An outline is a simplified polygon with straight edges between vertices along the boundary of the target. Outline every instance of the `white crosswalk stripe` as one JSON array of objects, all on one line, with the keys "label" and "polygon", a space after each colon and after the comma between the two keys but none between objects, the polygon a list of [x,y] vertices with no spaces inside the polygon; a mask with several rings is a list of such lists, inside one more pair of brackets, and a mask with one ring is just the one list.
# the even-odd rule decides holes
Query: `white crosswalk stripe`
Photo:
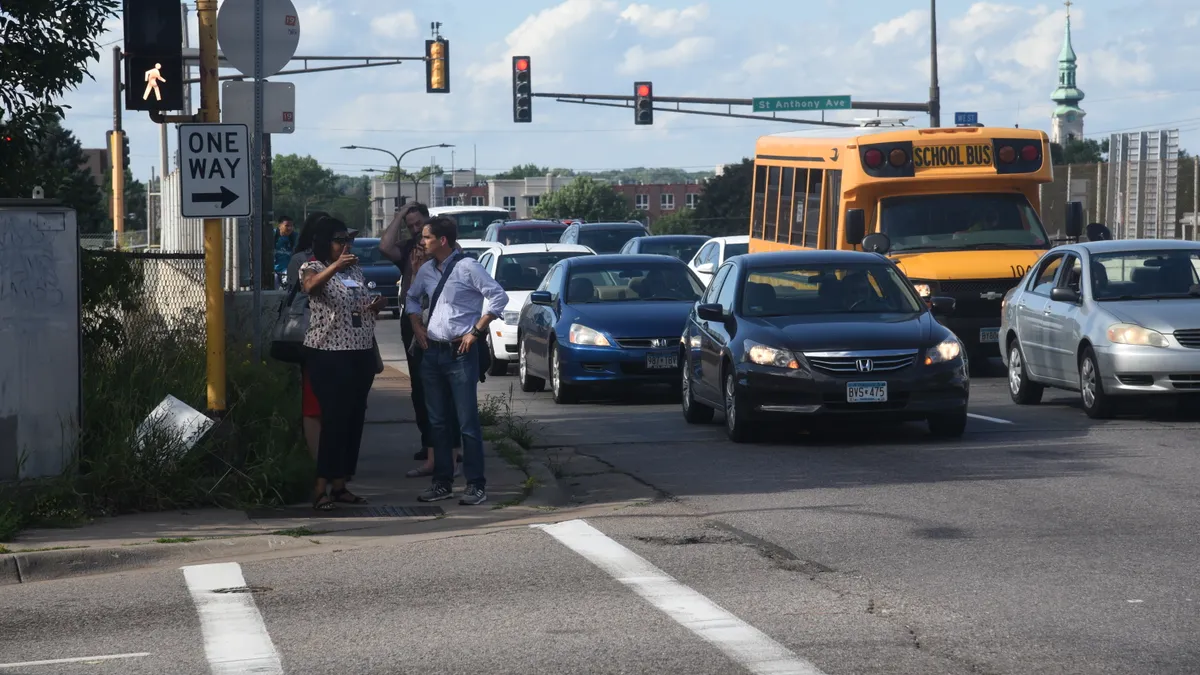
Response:
[{"label": "white crosswalk stripe", "polygon": [[192,598],[200,617],[206,655],[213,675],[283,675],[281,660],[251,594],[247,593],[221,593],[215,591],[244,588],[246,583],[238,563],[219,563],[184,567],[182,569]]}]

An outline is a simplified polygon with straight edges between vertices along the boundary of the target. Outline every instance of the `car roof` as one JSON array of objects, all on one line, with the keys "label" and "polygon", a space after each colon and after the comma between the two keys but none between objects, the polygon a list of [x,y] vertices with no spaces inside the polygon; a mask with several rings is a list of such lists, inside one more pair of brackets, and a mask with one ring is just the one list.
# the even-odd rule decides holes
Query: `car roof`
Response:
[{"label": "car roof", "polygon": [[1061,249],[1079,248],[1091,253],[1133,252],[1138,251],[1165,250],[1200,250],[1200,242],[1170,239],[1128,239],[1124,240],[1111,240],[1083,242],[1055,247]]},{"label": "car roof", "polygon": [[713,237],[711,241],[723,242],[727,244],[732,243],[749,243],[749,235],[738,235],[734,236]]},{"label": "car roof", "polygon": [[431,216],[437,215],[454,214],[469,212],[485,212],[509,215],[509,211],[507,208],[494,206],[453,206],[433,207],[429,209]]},{"label": "car roof", "polygon": [[639,222],[634,221],[632,222],[598,222],[578,223],[581,230],[600,229],[638,229],[645,230],[645,226]]},{"label": "car roof", "polygon": [[373,237],[357,237],[354,239],[354,243],[378,244],[381,238]]},{"label": "car roof", "polygon": [[494,247],[500,250],[500,255],[507,255],[527,253],[556,252],[569,252],[592,253],[592,249],[586,246],[573,244],[545,243],[527,243]]},{"label": "car roof", "polygon": [[838,264],[867,263],[892,264],[887,258],[875,253],[844,250],[806,250],[802,251],[784,251],[757,253],[731,258],[734,263],[750,269],[756,269],[793,264]]},{"label": "car roof", "polygon": [[648,262],[674,264],[686,266],[684,262],[673,256],[654,254],[601,254],[603,255],[582,256],[568,259],[564,262],[572,266],[598,266],[630,264],[635,265],[644,264]]},{"label": "car roof", "polygon": [[710,237],[703,235],[679,234],[667,234],[663,235],[652,235],[636,237],[630,241],[658,240],[663,241],[689,241],[706,242],[710,240]]},{"label": "car roof", "polygon": [[566,229],[568,225],[556,220],[521,220],[519,221],[501,221],[499,224],[501,228],[509,229],[530,228],[528,229],[555,227]]}]

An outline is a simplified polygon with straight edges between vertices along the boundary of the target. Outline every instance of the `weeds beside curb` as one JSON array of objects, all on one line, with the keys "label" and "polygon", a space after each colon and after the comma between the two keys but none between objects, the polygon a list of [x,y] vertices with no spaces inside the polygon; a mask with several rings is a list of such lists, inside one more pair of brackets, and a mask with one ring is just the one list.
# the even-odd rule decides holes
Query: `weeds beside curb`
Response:
[{"label": "weeds beside curb", "polygon": [[[485,397],[480,406],[480,414],[485,440],[492,442],[495,453],[511,465],[526,474],[526,480],[522,487],[521,495],[493,507],[494,509],[527,504],[532,501],[544,502],[538,507],[555,508],[565,503],[557,478],[561,475],[561,464],[556,472],[549,464],[532,460],[529,454],[535,442],[537,429],[535,421],[528,420],[514,410],[514,386],[510,385],[508,396],[490,395]],[[542,499],[531,500],[537,488],[545,488],[540,495]],[[553,494],[544,494],[548,490]]]}]

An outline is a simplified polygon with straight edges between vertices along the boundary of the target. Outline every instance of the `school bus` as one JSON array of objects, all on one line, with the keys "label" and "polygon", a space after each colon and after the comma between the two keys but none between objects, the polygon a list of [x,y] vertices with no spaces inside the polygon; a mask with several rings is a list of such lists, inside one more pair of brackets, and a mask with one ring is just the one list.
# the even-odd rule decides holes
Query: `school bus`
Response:
[{"label": "school bus", "polygon": [[[815,138],[811,132],[793,132],[761,137],[756,146],[749,252],[807,249],[863,249],[862,245],[889,256],[903,269],[922,298],[953,296],[956,308],[942,322],[960,338],[972,356],[997,356],[1002,298],[1052,244],[1040,217],[1039,185],[1054,180],[1048,136],[1037,130],[979,127],[918,128],[898,126],[867,126],[832,131]],[[1067,233],[1082,229],[1081,204],[1068,207]]]}]

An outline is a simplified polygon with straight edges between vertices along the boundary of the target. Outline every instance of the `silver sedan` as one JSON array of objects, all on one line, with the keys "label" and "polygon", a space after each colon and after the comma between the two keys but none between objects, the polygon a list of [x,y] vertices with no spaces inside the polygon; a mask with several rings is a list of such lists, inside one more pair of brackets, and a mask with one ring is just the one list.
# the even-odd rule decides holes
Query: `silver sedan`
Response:
[{"label": "silver sedan", "polygon": [[1040,402],[1045,386],[1079,391],[1084,410],[1091,418],[1111,418],[1120,398],[1139,395],[1177,395],[1182,405],[1194,404],[1189,395],[1200,396],[1200,242],[1169,240],[1112,240],[1063,245],[1048,251],[1004,298],[1000,331],[1003,359],[1008,369],[1010,394],[1015,403],[1026,405]]}]

